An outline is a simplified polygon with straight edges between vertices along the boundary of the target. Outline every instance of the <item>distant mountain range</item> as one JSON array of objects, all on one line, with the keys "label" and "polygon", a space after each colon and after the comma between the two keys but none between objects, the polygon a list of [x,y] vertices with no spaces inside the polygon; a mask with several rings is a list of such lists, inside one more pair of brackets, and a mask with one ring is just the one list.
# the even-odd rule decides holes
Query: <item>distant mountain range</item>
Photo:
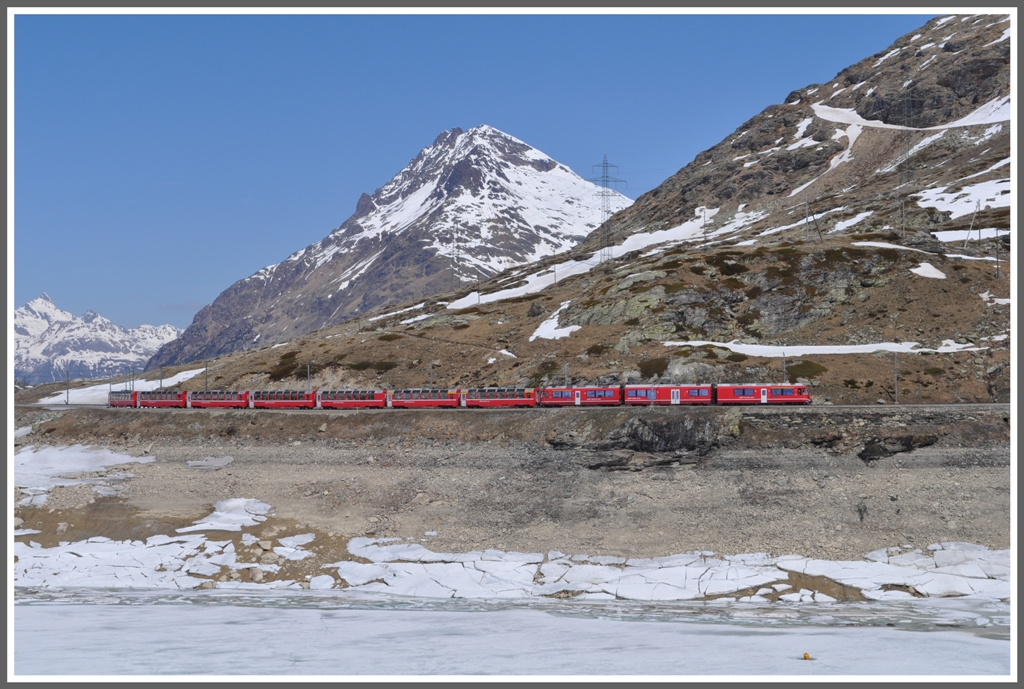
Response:
[{"label": "distant mountain range", "polygon": [[40,297],[15,310],[13,316],[15,353],[15,379],[33,385],[74,378],[99,378],[130,373],[132,366],[140,372],[160,346],[178,337],[182,331],[173,325],[145,326],[129,329],[118,326],[93,311],[88,311],[80,318],[58,308],[44,292]]},{"label": "distant mountain range", "polygon": [[359,199],[354,215],[324,239],[232,285],[201,311],[179,339],[165,345],[149,364],[150,368],[201,359],[286,339],[339,323],[383,305],[425,298],[570,249],[602,223],[602,194],[606,192],[610,212],[620,211],[632,202],[627,198],[583,179],[566,167],[518,139],[483,124],[465,132],[457,128],[444,132],[383,187]]}]

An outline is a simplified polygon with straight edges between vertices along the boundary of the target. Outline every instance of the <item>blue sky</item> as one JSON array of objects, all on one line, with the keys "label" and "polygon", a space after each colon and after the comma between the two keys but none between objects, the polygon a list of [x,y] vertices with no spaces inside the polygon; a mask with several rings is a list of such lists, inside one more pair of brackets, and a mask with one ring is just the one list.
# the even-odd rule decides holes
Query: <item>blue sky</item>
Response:
[{"label": "blue sky", "polygon": [[14,23],[15,307],[47,292],[58,306],[79,315],[91,309],[128,328],[142,323],[188,325],[197,311],[233,283],[323,237],[353,214],[359,195],[379,188],[446,129],[489,124],[532,145],[585,177],[595,177],[604,153],[627,184],[618,188],[632,199],[653,188],[771,104],[781,103],[792,90],[830,79],[847,66],[879,51],[935,15],[460,15],[454,16],[20,15]]}]

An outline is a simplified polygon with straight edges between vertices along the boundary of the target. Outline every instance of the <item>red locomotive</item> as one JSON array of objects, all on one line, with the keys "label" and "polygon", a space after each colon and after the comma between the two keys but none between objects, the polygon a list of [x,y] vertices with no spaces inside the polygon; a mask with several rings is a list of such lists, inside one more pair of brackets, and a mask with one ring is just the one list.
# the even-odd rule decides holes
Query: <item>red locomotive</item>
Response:
[{"label": "red locomotive", "polygon": [[802,385],[778,384],[720,384],[716,386],[717,398],[717,404],[809,404],[811,400],[806,387]]},{"label": "red locomotive", "polygon": [[629,405],[668,405],[691,404],[713,404],[714,385],[706,384],[701,385],[653,385],[649,386],[627,385],[624,389],[624,404]]},{"label": "red locomotive", "polygon": [[564,387],[542,388],[538,397],[538,406],[620,406],[622,402],[622,388],[618,386],[610,387],[601,387],[591,386],[575,387]]}]

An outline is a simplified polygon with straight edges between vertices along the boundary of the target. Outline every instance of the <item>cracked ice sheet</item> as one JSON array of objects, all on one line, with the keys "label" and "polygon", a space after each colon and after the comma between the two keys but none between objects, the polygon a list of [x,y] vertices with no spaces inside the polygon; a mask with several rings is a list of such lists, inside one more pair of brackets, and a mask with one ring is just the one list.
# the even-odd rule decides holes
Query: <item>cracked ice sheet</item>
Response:
[{"label": "cracked ice sheet", "polygon": [[[901,554],[899,548],[868,553],[863,561],[821,561],[790,555],[775,557],[762,553],[744,554],[717,559],[710,553],[690,553],[653,559],[632,559],[624,567],[597,563],[593,560],[622,562],[623,558],[568,556],[553,551],[546,562],[540,555],[493,551],[453,554],[433,553],[419,545],[396,543],[396,539],[363,539],[349,547],[351,552],[362,557],[402,557],[401,561],[378,561],[371,565],[346,561],[323,566],[336,569],[352,590],[408,596],[483,598],[545,596],[568,590],[584,592],[580,599],[682,600],[731,594],[772,584],[782,588],[791,571],[824,576],[863,590],[867,599],[906,599],[910,593],[882,590],[886,584],[912,586],[925,597],[962,596],[1000,601],[1009,596],[1010,551],[994,551],[969,543],[932,544],[930,556],[917,551]],[[819,592],[803,591],[787,594],[793,602],[826,602],[833,600]]]},{"label": "cracked ice sheet", "polygon": [[23,448],[14,458],[14,485],[30,495],[19,501],[19,505],[45,505],[47,490],[55,486],[66,486],[90,483],[100,486],[105,485],[102,479],[84,479],[68,478],[76,475],[102,471],[107,467],[130,463],[148,463],[154,461],[154,457],[139,457],[113,452],[106,448],[95,450],[89,449],[82,445],[37,448],[31,444]]}]

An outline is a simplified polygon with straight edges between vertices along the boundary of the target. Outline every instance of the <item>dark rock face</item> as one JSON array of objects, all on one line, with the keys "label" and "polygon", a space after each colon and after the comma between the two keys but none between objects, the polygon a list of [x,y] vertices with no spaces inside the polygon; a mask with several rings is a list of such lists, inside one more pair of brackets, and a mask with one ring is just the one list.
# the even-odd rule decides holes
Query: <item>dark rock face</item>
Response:
[{"label": "dark rock face", "polygon": [[635,416],[630,418],[622,425],[614,430],[603,440],[583,445],[584,449],[603,451],[615,449],[624,449],[650,453],[657,453],[679,451],[695,452],[702,456],[706,454],[717,444],[721,428],[716,419],[688,417],[673,419],[643,419]]}]

